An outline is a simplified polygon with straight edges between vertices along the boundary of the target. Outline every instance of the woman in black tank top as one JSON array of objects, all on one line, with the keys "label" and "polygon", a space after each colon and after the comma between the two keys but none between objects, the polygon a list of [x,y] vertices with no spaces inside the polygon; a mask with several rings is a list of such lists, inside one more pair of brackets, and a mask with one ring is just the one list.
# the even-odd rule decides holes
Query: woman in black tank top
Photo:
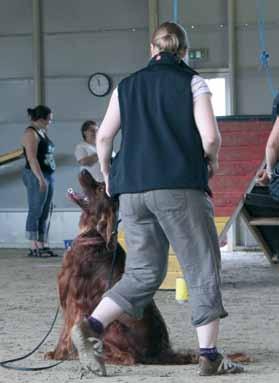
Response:
[{"label": "woman in black tank top", "polygon": [[53,174],[55,170],[54,149],[54,145],[47,135],[48,126],[52,119],[52,113],[49,107],[40,105],[35,108],[26,110],[31,119],[31,123],[26,129],[23,136],[22,142],[26,163],[23,172],[23,181],[27,189],[28,207],[28,212],[26,224],[26,236],[31,242],[31,248],[27,256],[52,256],[56,255],[46,246],[48,232],[47,227],[47,223],[53,196]]}]

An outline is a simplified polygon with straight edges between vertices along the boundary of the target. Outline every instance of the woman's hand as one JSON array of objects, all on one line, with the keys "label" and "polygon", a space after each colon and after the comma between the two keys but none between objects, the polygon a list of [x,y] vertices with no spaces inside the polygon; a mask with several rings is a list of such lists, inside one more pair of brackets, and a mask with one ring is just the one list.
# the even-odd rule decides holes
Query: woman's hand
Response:
[{"label": "woman's hand", "polygon": [[47,190],[47,188],[48,186],[46,181],[45,178],[40,178],[39,180],[39,184],[40,192],[46,192]]},{"label": "woman's hand", "polygon": [[216,173],[219,168],[219,165],[218,160],[210,161],[212,160],[208,159],[208,175],[209,179],[213,177]]},{"label": "woman's hand", "polygon": [[267,171],[265,170],[267,169],[262,169],[264,170],[259,171],[257,175],[256,180],[257,184],[261,186],[267,186],[270,181],[270,179]]},{"label": "woman's hand", "polygon": [[106,193],[110,198],[109,187],[109,174],[103,174],[104,176],[104,180],[106,188]]}]

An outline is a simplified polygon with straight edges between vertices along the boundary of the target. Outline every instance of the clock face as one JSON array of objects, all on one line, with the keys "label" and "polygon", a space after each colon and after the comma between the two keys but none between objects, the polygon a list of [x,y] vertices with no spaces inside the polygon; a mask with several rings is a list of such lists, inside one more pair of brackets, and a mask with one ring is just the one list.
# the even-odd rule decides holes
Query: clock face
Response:
[{"label": "clock face", "polygon": [[94,95],[98,97],[102,97],[106,95],[110,92],[112,84],[110,77],[103,73],[96,73],[92,75],[91,75],[88,81],[88,85],[90,92]]}]

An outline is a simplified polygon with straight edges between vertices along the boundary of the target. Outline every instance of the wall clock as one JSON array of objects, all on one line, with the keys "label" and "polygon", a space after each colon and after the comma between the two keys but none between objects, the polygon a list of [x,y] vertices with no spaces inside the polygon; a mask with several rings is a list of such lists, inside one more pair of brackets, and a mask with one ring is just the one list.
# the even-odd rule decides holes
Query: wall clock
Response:
[{"label": "wall clock", "polygon": [[88,87],[90,91],[94,96],[101,97],[105,96],[110,92],[112,85],[112,81],[110,77],[103,73],[99,72],[92,74],[89,78],[88,83]]}]

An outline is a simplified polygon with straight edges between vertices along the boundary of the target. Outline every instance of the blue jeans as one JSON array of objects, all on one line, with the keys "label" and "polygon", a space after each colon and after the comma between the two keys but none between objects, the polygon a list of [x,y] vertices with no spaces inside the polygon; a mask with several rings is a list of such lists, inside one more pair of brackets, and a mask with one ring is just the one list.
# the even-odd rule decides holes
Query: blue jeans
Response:
[{"label": "blue jeans", "polygon": [[28,206],[28,212],[26,224],[26,238],[30,240],[42,242],[47,242],[48,231],[47,222],[53,197],[53,184],[54,184],[52,175],[44,173],[44,176],[47,183],[47,190],[44,192],[40,192],[39,183],[37,178],[32,171],[32,170],[24,168],[22,175],[23,182],[27,190]]}]

